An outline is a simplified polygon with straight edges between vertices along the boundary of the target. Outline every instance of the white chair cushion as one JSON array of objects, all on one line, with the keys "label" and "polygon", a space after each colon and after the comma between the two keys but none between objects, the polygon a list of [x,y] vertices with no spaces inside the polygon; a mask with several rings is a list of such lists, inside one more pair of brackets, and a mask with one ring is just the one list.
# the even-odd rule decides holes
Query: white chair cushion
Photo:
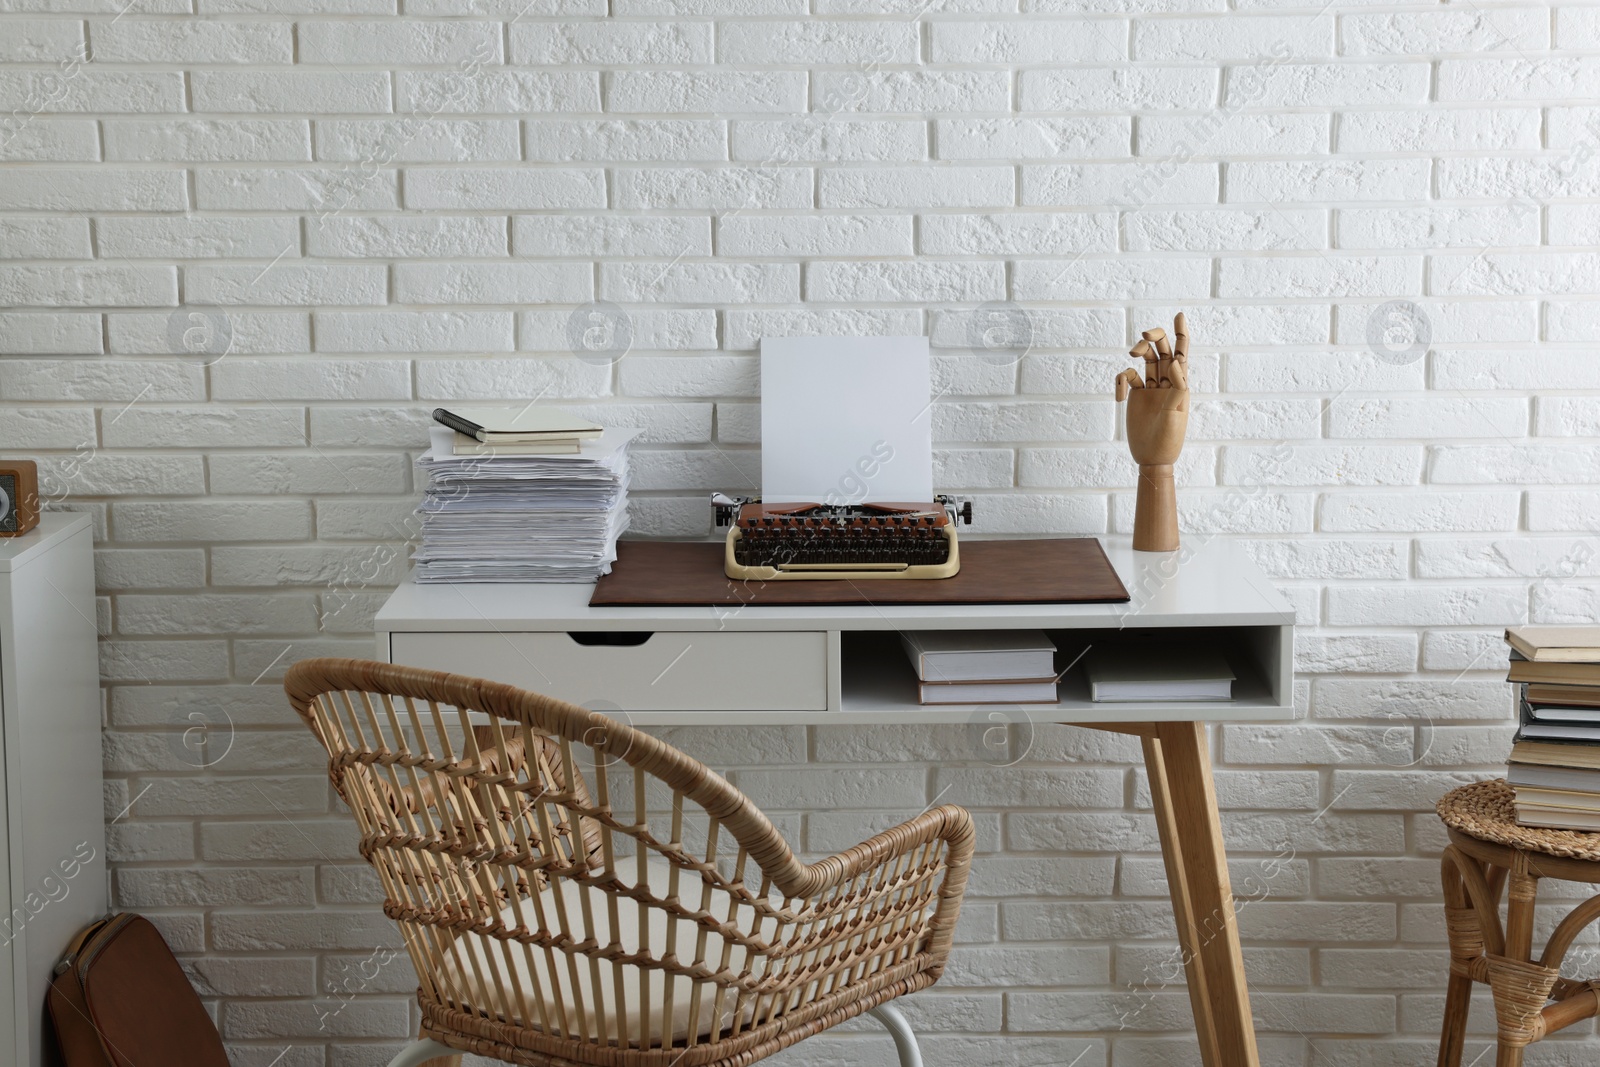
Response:
[{"label": "white chair cushion", "polygon": [[[556,949],[546,950],[469,932],[460,936],[447,954],[442,975],[446,984],[479,1009],[511,1002],[522,1023],[540,1030],[546,1018],[552,1035],[600,1040],[593,976],[597,972],[607,1020],[606,1037],[616,1041],[619,1019],[625,1044],[637,1044],[642,1013],[639,997],[639,977],[646,973],[650,1038],[661,1035],[666,972],[623,964],[625,1005],[618,1011],[614,963]],[[735,995],[726,991],[717,1004],[717,986],[702,980],[695,991],[689,978],[675,976],[669,1030],[674,1041],[689,1037],[692,1002],[699,999],[694,1028],[698,1038],[731,1024]],[[658,906],[647,908],[647,944],[641,939],[639,903],[626,897],[616,897],[617,942],[628,955],[647,947],[656,960],[668,955],[668,914]],[[599,888],[561,880],[560,893],[566,917],[566,931],[576,940],[582,940],[585,893],[599,947],[611,944],[611,897]],[[701,929],[693,920],[677,919],[670,950],[684,967],[693,962]],[[699,910],[704,886],[696,871],[679,870],[678,897],[685,908]],[[504,997],[491,993],[488,1005],[480,1004],[478,977],[507,973],[506,946],[517,985],[506,979]],[[672,864],[653,856],[646,862],[652,897],[665,897]],[[703,958],[711,971],[720,970],[725,939],[715,931],[706,931]],[[728,921],[731,894],[714,887],[707,910],[719,923]],[[557,891],[552,885],[539,894],[546,923],[558,930]],[[734,942],[726,965],[735,975],[746,969],[748,949]],[[731,920],[741,932],[751,930],[755,909],[740,903]],[[633,881],[636,859],[617,859],[618,876],[626,883]],[[539,913],[530,899],[521,902],[522,916],[531,929],[537,927]],[[499,913],[508,927],[516,928],[518,920],[514,904]],[[761,921],[760,936],[770,940],[777,922],[770,918]],[[553,957],[560,981],[551,981],[548,959]],[[781,907],[781,896],[775,892],[768,897],[774,908]],[[747,1022],[755,1006],[747,1002],[741,1010]],[[565,1010],[566,1032],[562,1033],[559,1005]],[[581,1023],[576,1009],[579,1003],[586,1008]],[[463,983],[460,969],[464,964],[469,972]],[[487,966],[489,957],[499,966]]]}]

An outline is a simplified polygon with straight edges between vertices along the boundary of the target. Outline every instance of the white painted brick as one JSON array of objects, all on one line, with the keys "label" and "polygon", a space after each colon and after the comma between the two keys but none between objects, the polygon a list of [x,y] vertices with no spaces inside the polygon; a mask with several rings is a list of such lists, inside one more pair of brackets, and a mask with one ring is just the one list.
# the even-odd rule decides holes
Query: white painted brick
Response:
[{"label": "white painted brick", "polygon": [[205,483],[202,459],[197,455],[114,455],[96,451],[89,456],[43,456],[38,459],[41,496],[67,501],[80,496],[114,496],[191,495],[203,492]]},{"label": "white painted brick", "polygon": [[919,121],[848,119],[829,114],[819,118],[734,120],[729,126],[732,158],[740,161],[773,163],[802,159],[826,159],[832,161],[905,161],[926,159],[928,155],[927,123]]},{"label": "white painted brick", "polygon": [[1290,16],[1247,16],[1222,19],[1210,18],[1142,20],[1134,24],[1133,57],[1139,61],[1235,60],[1257,60],[1270,54],[1274,59],[1332,57],[1334,50],[1334,19]]},{"label": "white painted brick", "polygon": [[1397,491],[1386,493],[1339,492],[1325,496],[1320,509],[1319,524],[1321,529],[1334,532],[1451,531],[1500,531],[1516,529],[1519,506],[1518,494],[1512,492],[1418,493]]},{"label": "white painted brick", "polygon": [[1211,261],[1199,258],[1167,256],[1159,260],[1108,259],[1084,258],[1064,263],[1018,261],[1013,270],[1012,295],[1019,300],[1058,300],[1068,293],[1078,300],[1115,300],[1188,299],[1208,297],[1211,287]]},{"label": "white painted brick", "polygon": [[1179,67],[1121,67],[1099,69],[1087,68],[1070,71],[1030,70],[1020,74],[1020,111],[1104,111],[1116,113],[1129,111],[1199,110],[1214,106],[1217,101],[1219,78],[1217,69]]},{"label": "white painted brick", "polygon": [[1451,151],[1463,148],[1478,151],[1540,148],[1541,115],[1537,109],[1496,108],[1492,109],[1444,108],[1433,106],[1424,110],[1402,111],[1354,111],[1340,116],[1337,132],[1338,151],[1354,153],[1393,151],[1395,145],[1405,144],[1415,151]]},{"label": "white painted brick", "polygon": [[0,361],[0,397],[13,401],[34,400],[54,401],[99,400],[121,402],[173,400],[180,401],[205,399],[205,370],[197,364],[169,360],[118,360],[58,359],[34,360],[10,358]]},{"label": "white painted brick", "polygon": [[100,354],[102,350],[102,326],[100,315],[45,312],[0,312],[0,352],[8,356],[43,354]]},{"label": "white painted brick", "polygon": [[423,115],[484,113],[517,116],[527,113],[600,111],[599,75],[589,72],[504,71],[478,68],[436,72],[400,71],[396,77],[397,108],[401,113]]},{"label": "white painted brick", "polygon": [[1310,297],[1369,296],[1390,298],[1420,294],[1422,285],[1422,263],[1419,258],[1398,256],[1377,257],[1335,256],[1254,258],[1224,257],[1219,262],[1218,295],[1224,297]]},{"label": "white painted brick", "polygon": [[279,495],[294,493],[380,494],[402,492],[408,488],[409,463],[403,454],[316,453],[306,454],[250,454],[227,452],[209,456],[210,485],[213,492],[226,495]]},{"label": "white painted brick", "polygon": [[388,21],[305,21],[298,26],[299,63],[323,65],[372,64],[458,66],[464,63],[499,64],[502,60],[500,23],[453,21],[448,22]]},{"label": "white painted brick", "polygon": [[1072,205],[1076,206],[1125,205],[1138,206],[1155,199],[1170,203],[1216,203],[1219,197],[1220,183],[1219,168],[1214,164],[1203,163],[1166,165],[1101,163],[1048,166],[1026,166],[1022,168],[1020,203],[1024,205]]},{"label": "white painted brick", "polygon": [[1004,112],[1010,109],[1010,79],[1005,73],[997,71],[912,71],[876,70],[865,72],[816,71],[812,79],[811,110],[819,114],[859,113],[920,115],[932,112]]},{"label": "white painted brick", "polygon": [[103,122],[106,158],[114,161],[221,162],[298,162],[311,160],[309,123],[302,119],[203,119],[176,117],[157,120],[135,119],[110,119]]},{"label": "white painted brick", "polygon": [[1353,358],[1345,354],[1311,353],[1229,353],[1223,382],[1230,392],[1307,393],[1337,393],[1346,389],[1373,390],[1421,390],[1424,386],[1425,366],[1423,361],[1395,364],[1366,355]]},{"label": "white painted brick", "polygon": [[1600,67],[1593,56],[1552,57],[1542,56],[1538,58],[1448,59],[1439,62],[1437,95],[1440,101],[1482,101],[1503,102],[1547,98],[1566,99],[1591,97],[1595,86],[1600,85]]},{"label": "white painted brick", "polygon": [[87,409],[31,408],[4,405],[0,410],[0,448],[23,450],[38,449],[74,449],[80,446],[93,446],[98,438],[93,410]]},{"label": "white painted brick", "polygon": [[1600,528],[1600,506],[1591,490],[1550,489],[1546,490],[1530,490],[1527,494],[1527,528],[1532,531],[1592,531]]},{"label": "white painted brick", "polygon": [[1600,436],[1600,398],[1550,396],[1540,398],[1537,403],[1535,422],[1535,432],[1541,436],[1556,436],[1561,437],[1580,436],[1589,437]]},{"label": "white painted brick", "polygon": [[344,119],[320,120],[314,123],[316,158],[320,160],[355,162],[372,165],[394,162],[440,162],[513,161],[521,158],[518,123],[509,119],[482,120],[427,118],[415,114],[393,119]]},{"label": "white painted brick", "polygon": [[1011,167],[952,166],[948,167],[886,168],[854,168],[821,171],[818,181],[818,205],[824,208],[905,207],[990,207],[1011,206],[1015,201],[1015,175]]},{"label": "white painted brick", "polygon": [[105,112],[122,114],[145,113],[175,113],[185,111],[183,74],[176,72],[149,73],[92,69],[82,63],[60,75],[59,82],[40,83],[37,79],[38,72],[23,70],[0,70],[0,105],[8,113],[17,112],[31,114],[48,110],[53,113]]},{"label": "white painted brick", "polygon": [[1429,481],[1440,484],[1511,484],[1531,482],[1550,483],[1593,483],[1600,468],[1600,448],[1593,446],[1511,445],[1491,445],[1434,446],[1430,448]]},{"label": "white painted brick", "polygon": [[598,0],[535,0],[531,4],[523,0],[412,0],[407,9],[411,14],[422,15],[491,17],[564,16],[603,16],[607,14],[606,6]]},{"label": "white painted brick", "polygon": [[[1024,448],[1020,454],[1017,485],[1034,488],[1131,488],[1137,485],[1138,469],[1124,447],[1113,445],[1069,448]],[[1186,448],[1175,466],[1175,478],[1179,486],[1185,487],[1214,484],[1215,450],[1199,446]]]},{"label": "white painted brick", "polygon": [[338,353],[445,352],[459,350],[510,351],[513,347],[513,315],[509,312],[424,311],[420,312],[383,311],[379,312],[318,312],[313,315],[317,351]]},{"label": "white painted brick", "polygon": [[866,215],[862,216],[835,215],[811,216],[737,214],[720,218],[717,229],[718,253],[725,256],[794,257],[858,255],[863,256],[911,255],[913,250],[913,219],[909,216]]},{"label": "white painted brick", "polygon": [[712,26],[708,23],[602,22],[518,23],[511,25],[511,62],[520,65],[680,66],[706,64],[712,62]]},{"label": "white painted brick", "polygon": [[188,205],[184,174],[178,170],[133,170],[117,168],[76,169],[58,168],[28,168],[8,171],[6,182],[0,188],[0,210],[183,211]]},{"label": "white painted brick", "polygon": [[593,272],[587,265],[558,263],[458,264],[402,263],[394,267],[394,293],[396,302],[412,304],[575,303],[590,299],[593,294]]},{"label": "white painted brick", "polygon": [[11,63],[51,63],[80,54],[84,39],[83,24],[75,20],[53,19],[30,19],[8,18],[7,23],[8,36],[0,45],[0,61]]},{"label": "white painted brick", "polygon": [[1600,601],[1600,584],[1563,579],[1541,581],[1533,585],[1529,621],[1542,624],[1577,625],[1589,625],[1595,616],[1595,604]]},{"label": "white painted brick", "polygon": [[[1268,492],[1257,487],[1235,488],[1227,490],[1190,490],[1179,499],[1179,529],[1189,534],[1280,533],[1306,533],[1312,529],[1314,501],[1311,494]],[[1121,493],[1113,497],[1113,530],[1120,534],[1132,534],[1135,500],[1133,494]]]},{"label": "white painted brick", "polygon": [[1474,257],[1461,253],[1435,256],[1430,291],[1440,295],[1503,295],[1515,293],[1584,294],[1600,292],[1600,256],[1587,252],[1574,252],[1558,254],[1534,253],[1490,253]]},{"label": "white painted brick", "polygon": [[[859,21],[808,20],[789,22],[725,22],[718,28],[716,62],[739,65],[768,63],[774,56],[782,56],[787,64],[915,64],[920,58],[919,26],[908,20]],[[700,62],[698,50],[692,59],[673,58],[656,62]]]},{"label": "white painted brick", "polygon": [[1142,156],[1217,157],[1304,155],[1326,154],[1329,149],[1331,120],[1326,114],[1276,113],[1263,114],[1235,111],[1223,118],[1216,113],[1188,116],[1147,115],[1139,119],[1137,153]]},{"label": "white painted brick", "polygon": [[615,177],[615,203],[623,209],[710,209],[731,211],[773,209],[804,209],[812,206],[813,173],[807,168],[761,168],[725,167],[709,170],[694,168],[656,168],[619,170]]},{"label": "white painted brick", "polygon": [[1276,162],[1244,161],[1229,166],[1225,198],[1229,203],[1276,202],[1318,202],[1334,200],[1424,200],[1428,197],[1431,161],[1424,159],[1354,160],[1342,159]]},{"label": "white painted brick", "polygon": [[1414,634],[1307,634],[1297,635],[1295,651],[1295,671],[1318,674],[1369,673],[1408,673],[1417,669],[1419,638]]},{"label": "white painted brick", "polygon": [[943,442],[1089,441],[1108,440],[1112,437],[1114,406],[1108,402],[1081,402],[1070,404],[1034,402],[993,403],[989,402],[934,403],[932,412],[935,438]]},{"label": "white painted brick", "polygon": [[[1129,251],[1239,251],[1324,249],[1328,246],[1326,212],[1319,209],[1275,208],[1264,210],[1226,210],[1128,211],[1122,219],[1125,243]],[[1177,199],[1168,185],[1161,185],[1158,198],[1164,201]]]},{"label": "white painted brick", "polygon": [[[106,334],[109,352],[118,353],[188,357],[182,333],[172,334],[201,324],[209,331],[222,330],[217,321],[219,314],[228,332],[225,358],[248,354],[287,353],[303,354],[310,350],[310,315],[301,311],[255,312],[180,309],[175,312],[145,313],[141,312],[111,313],[106,316]],[[224,353],[220,350],[213,354],[209,349],[196,359],[199,363],[211,362]],[[198,323],[193,317],[196,313],[201,316]]]},{"label": "white painted brick", "polygon": [[186,267],[184,273],[184,294],[187,302],[197,304],[291,305],[303,306],[381,304],[386,302],[387,279],[383,267],[375,265],[340,265],[299,263],[284,260],[268,268],[252,265],[203,265]]},{"label": "white painted brick", "polygon": [[[1185,314],[1195,340],[1195,350],[1214,345],[1242,346],[1322,344],[1329,339],[1329,309],[1313,305],[1292,305],[1276,304],[1256,305],[1231,303],[1226,305],[1201,306]],[[1245,357],[1230,356],[1230,360],[1239,360]],[[1237,388],[1230,382],[1230,389]]]},{"label": "white painted brick", "polygon": [[196,407],[176,407],[139,403],[109,414],[104,423],[101,443],[108,447],[152,448],[290,447],[305,444],[305,409],[295,406],[276,406],[264,408]]},{"label": "white painted brick", "polygon": [[108,22],[92,21],[90,25],[91,56],[94,63],[127,64],[285,64],[294,62],[294,47],[290,25],[261,22],[225,22],[204,20],[166,21],[119,18]]},{"label": "white painted brick", "polygon": [[273,259],[287,250],[292,254],[299,248],[299,227],[296,219],[276,217],[125,217],[100,218],[95,224],[99,256],[109,259],[138,259],[250,258]]},{"label": "white painted brick", "polygon": [[1500,390],[1600,389],[1600,361],[1552,359],[1547,351],[1527,350],[1495,351],[1440,351],[1433,356],[1434,387],[1443,389]]},{"label": "white painted brick", "polygon": [[[1323,404],[1311,398],[1237,400],[1219,397],[1193,403],[1189,414],[1189,440],[1225,442],[1240,439],[1281,439],[1290,440],[1317,436],[1320,429]],[[1253,469],[1257,464],[1246,460],[1246,469]]]},{"label": "white painted brick", "polygon": [[16,118],[6,122],[5,135],[0,140],[0,160],[8,161],[61,162],[91,162],[100,159],[98,123],[88,120],[36,118],[24,125]]},{"label": "white painted brick", "polygon": [[515,255],[545,258],[561,256],[589,257],[606,255],[707,256],[711,255],[711,221],[706,218],[667,216],[641,216],[564,214],[560,215],[518,215],[512,219],[512,247]]},{"label": "white painted brick", "polygon": [[1424,455],[1422,446],[1315,444],[1296,443],[1265,446],[1230,446],[1223,449],[1221,481],[1225,484],[1322,486],[1411,485],[1420,481]]},{"label": "white painted brick", "polygon": [[919,335],[923,333],[922,317],[919,311],[908,309],[818,309],[731,310],[725,313],[724,347],[731,350],[753,350],[762,336],[894,336]]},{"label": "white painted brick", "polygon": [[358,113],[388,112],[392,110],[389,73],[379,71],[337,73],[299,70],[266,72],[204,70],[191,75],[191,90],[195,111],[300,113],[327,110]]},{"label": "white painted brick", "polygon": [[[629,351],[714,349],[716,345],[716,315],[708,309],[658,310],[637,309],[624,312],[630,341]],[[574,347],[568,333],[575,320],[583,324],[585,308],[574,310],[526,310],[518,314],[518,349],[525,350],[570,353]]]},{"label": "white painted brick", "polygon": [[[1026,319],[1021,331],[1034,349],[1115,346],[1120,344],[1123,336],[1123,316],[1118,312],[1101,309],[1016,308]],[[993,320],[982,311],[942,310],[934,313],[930,337],[932,346],[988,353],[983,331],[993,326]],[[1056,392],[1080,392],[1085,390],[1057,388]],[[1010,318],[1005,321],[1009,335]],[[1100,391],[1096,382],[1095,392]]]},{"label": "white painted brick", "polygon": [[177,303],[176,268],[169,266],[123,266],[98,264],[73,267],[28,266],[0,266],[0,305],[85,307],[92,306],[171,306]]},{"label": "white painted brick", "polygon": [[1339,17],[1340,46],[1343,55],[1412,55],[1442,53],[1526,52],[1547,49],[1550,43],[1550,20],[1546,11],[1529,8],[1498,8],[1492,13],[1467,10],[1376,14],[1354,13]]},{"label": "white painted brick", "polygon": [[[1563,160],[1569,168],[1582,165],[1587,151],[1582,146],[1592,141],[1595,135],[1597,119],[1600,119],[1600,109],[1590,106],[1570,106],[1548,108],[1546,139],[1548,148],[1565,150],[1569,153]],[[1538,126],[1537,113],[1535,112],[1534,126]]]},{"label": "white painted brick", "polygon": [[1424,399],[1380,398],[1362,399],[1334,399],[1328,406],[1328,431],[1330,437],[1403,438],[1413,436],[1419,427],[1425,427],[1429,437],[1509,438],[1525,436],[1529,421],[1528,401],[1517,398],[1463,397],[1443,397]]},{"label": "white painted brick", "polygon": [[307,251],[309,255],[338,258],[413,258],[502,257],[508,254],[507,221],[503,216],[364,217],[331,216],[307,227]]},{"label": "white painted brick", "polygon": [[361,400],[408,399],[410,395],[409,365],[406,361],[369,359],[355,360],[250,360],[229,358],[217,362],[211,369],[213,396],[225,400],[317,400],[328,399]]},{"label": "white painted brick", "polygon": [[596,397],[609,394],[609,368],[573,358],[569,354],[539,358],[447,359],[418,360],[416,368],[417,396],[423,400],[505,399],[509,397],[535,398]]},{"label": "white painted brick", "polygon": [[963,19],[942,19],[932,23],[931,60],[937,64],[1027,65],[1075,62],[1116,62],[1127,58],[1126,43],[1129,23],[1121,20],[1047,20],[1032,18],[1023,21]]},{"label": "white painted brick", "polygon": [[1501,207],[1427,207],[1346,208],[1337,212],[1336,231],[1340,248],[1363,249],[1411,248],[1431,250],[1444,247],[1476,247],[1538,243],[1539,227],[1536,213]]},{"label": "white painted brick", "polygon": [[1587,538],[1575,539],[1570,536],[1535,538],[1460,538],[1447,541],[1419,540],[1417,547],[1417,575],[1426,578],[1543,578],[1563,580],[1576,576],[1595,576],[1600,570],[1594,545]]},{"label": "white painted brick", "polygon": [[[1481,199],[1491,197],[1513,197],[1525,201],[1535,197],[1545,198],[1593,196],[1600,187],[1588,167],[1574,166],[1570,159],[1517,159],[1472,160],[1452,159],[1439,161],[1437,185],[1441,196],[1452,199]],[[1525,215],[1527,204],[1519,204]]]},{"label": "white painted brick", "polygon": [[623,113],[698,113],[716,115],[773,113],[791,113],[804,111],[806,79],[802,72],[674,71],[618,71],[608,74],[605,95],[606,111]]},{"label": "white painted brick", "polygon": [[200,549],[120,549],[100,548],[95,551],[96,586],[102,590],[197,587],[204,584],[206,564],[204,551]]},{"label": "white painted brick", "polygon": [[683,119],[621,120],[576,120],[532,119],[526,125],[529,160],[558,162],[651,160],[656,162],[673,161],[715,161],[728,157],[726,123],[716,120]]},{"label": "white painted brick", "polygon": [[1041,116],[1027,119],[964,119],[940,120],[934,124],[938,158],[950,160],[1068,159],[1075,158],[1101,159],[1128,157],[1131,143],[1131,120],[1118,118],[1054,118]]},{"label": "white painted brick", "polygon": [[398,205],[398,180],[395,170],[349,167],[326,168],[197,169],[195,176],[196,206],[208,210],[291,210],[317,213],[308,225],[315,227],[321,219],[344,211],[395,209]]},{"label": "white painted brick", "polygon": [[406,171],[405,206],[409,209],[513,209],[597,208],[606,206],[603,174],[595,170],[477,169],[414,168]]},{"label": "white painted brick", "polygon": [[654,397],[756,396],[758,390],[759,364],[755,358],[708,355],[687,357],[638,357],[625,360],[619,365],[619,377],[623,390],[630,395]]},{"label": "white painted brick", "polygon": [[1001,299],[1004,295],[1004,271],[1001,263],[920,260],[916,262],[876,262],[870,261],[816,262],[807,266],[806,299],[823,302],[859,303],[946,301],[968,302]]},{"label": "white painted brick", "polygon": [[922,216],[920,227],[922,252],[935,255],[1074,255],[1082,251],[1113,251],[1116,246],[1116,217],[1113,213],[1050,212],[973,215],[933,214]]},{"label": "white painted brick", "polygon": [[601,263],[599,294],[602,299],[627,302],[754,303],[787,303],[799,299],[800,273],[797,264],[694,263],[690,262],[658,263]]}]

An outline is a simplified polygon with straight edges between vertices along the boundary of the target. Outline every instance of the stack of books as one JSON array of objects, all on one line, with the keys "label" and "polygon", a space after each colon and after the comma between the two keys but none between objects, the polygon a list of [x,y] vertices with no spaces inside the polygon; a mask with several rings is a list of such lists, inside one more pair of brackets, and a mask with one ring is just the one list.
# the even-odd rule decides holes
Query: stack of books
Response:
[{"label": "stack of books", "polygon": [[1507,779],[1514,789],[1517,820],[1523,826],[1600,831],[1600,626],[1528,626],[1506,630],[1505,639],[1512,649],[1508,681],[1519,685],[1519,727],[1508,763]]},{"label": "stack of books", "polygon": [[1057,678],[1054,666],[1056,648],[1042,630],[998,630],[976,631],[944,630],[901,632],[902,645],[916,670],[919,681],[919,700],[923,704],[1057,703]]},{"label": "stack of books", "polygon": [[419,508],[421,536],[413,555],[417,582],[587,582],[610,570],[619,536],[627,527],[628,445],[637,430],[607,429],[552,408],[514,407],[436,410],[430,450],[417,461],[428,482]]}]

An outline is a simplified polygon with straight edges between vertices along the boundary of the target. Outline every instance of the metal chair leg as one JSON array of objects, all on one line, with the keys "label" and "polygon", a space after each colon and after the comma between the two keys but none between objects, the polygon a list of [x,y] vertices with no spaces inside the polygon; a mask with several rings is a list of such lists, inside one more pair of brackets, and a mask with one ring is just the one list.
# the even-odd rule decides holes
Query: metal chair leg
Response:
[{"label": "metal chair leg", "polygon": [[431,1039],[420,1038],[400,1052],[396,1057],[389,1062],[388,1067],[419,1067],[429,1061],[441,1058],[452,1058],[459,1064],[460,1052]]},{"label": "metal chair leg", "polygon": [[898,1008],[891,1003],[887,1002],[868,1010],[870,1014],[888,1029],[894,1041],[900,1060],[901,1067],[923,1067],[919,1048],[913,1031],[908,1021]]}]

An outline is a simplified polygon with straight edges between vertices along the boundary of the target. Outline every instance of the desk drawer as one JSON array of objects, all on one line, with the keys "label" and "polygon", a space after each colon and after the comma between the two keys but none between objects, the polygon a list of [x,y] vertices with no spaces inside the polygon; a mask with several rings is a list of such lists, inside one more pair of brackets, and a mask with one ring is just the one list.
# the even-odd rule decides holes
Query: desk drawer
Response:
[{"label": "desk drawer", "polygon": [[659,631],[651,633],[567,632],[539,633],[392,633],[391,654],[395,663],[488,678],[603,710],[607,705],[627,711],[751,710],[826,711],[827,677],[826,632],[729,632]]}]

